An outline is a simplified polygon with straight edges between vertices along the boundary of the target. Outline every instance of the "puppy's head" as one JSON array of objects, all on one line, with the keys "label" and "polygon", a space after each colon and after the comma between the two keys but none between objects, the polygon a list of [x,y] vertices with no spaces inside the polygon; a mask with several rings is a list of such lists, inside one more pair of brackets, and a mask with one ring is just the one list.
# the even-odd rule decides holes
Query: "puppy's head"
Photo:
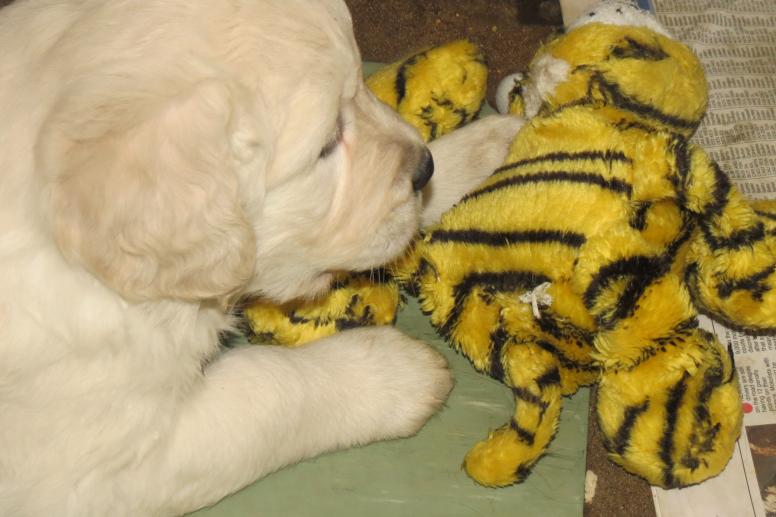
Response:
[{"label": "puppy's head", "polygon": [[133,33],[89,27],[74,32],[77,41],[64,41],[58,65],[67,79],[59,91],[36,147],[37,167],[45,174],[54,237],[65,256],[82,264],[127,298],[143,300],[165,297],[188,300],[223,298],[248,291],[278,300],[314,295],[326,289],[333,271],[375,267],[399,255],[416,231],[419,214],[419,190],[431,174],[430,156],[416,133],[367,91],[361,78],[360,62],[347,10],[339,0],[322,2],[261,0],[219,1],[157,9],[151,23],[132,12],[114,13],[145,37],[133,39]]}]

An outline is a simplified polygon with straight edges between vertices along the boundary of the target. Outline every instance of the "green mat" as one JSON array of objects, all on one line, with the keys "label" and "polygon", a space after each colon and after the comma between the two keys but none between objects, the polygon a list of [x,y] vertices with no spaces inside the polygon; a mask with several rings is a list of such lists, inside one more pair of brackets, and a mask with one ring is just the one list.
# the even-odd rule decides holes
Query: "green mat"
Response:
[{"label": "green mat", "polygon": [[419,309],[415,300],[411,300],[400,314],[397,325],[407,333],[431,343],[446,356],[454,373],[456,385],[446,407],[415,437],[329,454],[285,469],[262,480],[225,499],[215,506],[192,514],[198,517],[242,517],[246,516],[321,517],[391,517],[522,516],[582,516],[587,422],[588,390],[583,390],[570,399],[565,399],[560,429],[547,455],[540,461],[525,483],[502,489],[490,489],[475,485],[459,467],[469,446],[486,436],[487,431],[508,421],[513,409],[512,395],[506,387],[475,371],[465,358],[457,354],[442,342]]},{"label": "green mat", "polygon": [[[549,516],[554,517],[581,516],[583,507],[588,397],[587,388],[564,402],[560,428],[548,452],[524,483],[503,489],[484,488],[471,481],[460,468],[464,455],[473,444],[487,436],[488,430],[506,423],[513,412],[514,405],[511,391],[501,384],[475,371],[467,360],[450,349],[437,335],[412,298],[399,316],[397,326],[409,334],[430,343],[446,357],[455,376],[456,384],[445,409],[432,419],[416,437],[333,453],[285,469],[262,480],[223,500],[213,507],[190,515],[198,517],[330,517],[390,517]],[[365,63],[365,76],[374,71],[379,64]],[[480,115],[492,113],[492,109],[486,105]]]}]

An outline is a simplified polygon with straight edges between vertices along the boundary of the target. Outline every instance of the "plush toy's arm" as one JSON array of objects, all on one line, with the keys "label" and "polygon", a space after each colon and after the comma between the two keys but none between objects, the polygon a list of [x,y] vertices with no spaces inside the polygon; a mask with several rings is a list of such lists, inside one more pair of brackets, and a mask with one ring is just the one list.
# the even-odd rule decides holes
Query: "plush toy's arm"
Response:
[{"label": "plush toy's arm", "polygon": [[689,264],[686,276],[695,302],[700,308],[728,325],[751,331],[766,331],[776,329],[776,227],[776,220],[769,210],[774,205],[761,203],[759,212],[745,199],[723,171],[698,147],[690,145],[677,149],[677,175],[681,204],[698,218],[699,230],[694,237],[688,260]]}]

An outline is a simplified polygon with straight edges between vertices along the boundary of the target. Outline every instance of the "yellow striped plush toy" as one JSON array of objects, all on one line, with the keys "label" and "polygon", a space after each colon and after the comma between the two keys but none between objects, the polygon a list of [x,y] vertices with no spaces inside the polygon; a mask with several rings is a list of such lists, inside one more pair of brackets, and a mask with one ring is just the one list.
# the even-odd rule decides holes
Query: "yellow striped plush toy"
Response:
[{"label": "yellow striped plush toy", "polygon": [[726,466],[740,432],[742,415],[737,378],[731,355],[714,336],[698,327],[698,310],[726,323],[750,331],[776,330],[776,211],[772,203],[751,206],[704,151],[689,141],[705,112],[707,93],[703,69],[695,55],[684,45],[668,36],[652,16],[625,2],[609,2],[592,11],[568,31],[538,51],[528,76],[511,86],[512,109],[529,117],[513,143],[506,163],[454,207],[416,245],[418,270],[406,274],[437,329],[480,370],[506,383],[514,393],[516,407],[512,418],[471,449],[464,460],[467,473],[483,485],[502,486],[521,481],[546,449],[557,428],[562,397],[584,385],[598,382],[598,420],[612,459],[655,485],[674,487],[695,484],[719,473]]}]

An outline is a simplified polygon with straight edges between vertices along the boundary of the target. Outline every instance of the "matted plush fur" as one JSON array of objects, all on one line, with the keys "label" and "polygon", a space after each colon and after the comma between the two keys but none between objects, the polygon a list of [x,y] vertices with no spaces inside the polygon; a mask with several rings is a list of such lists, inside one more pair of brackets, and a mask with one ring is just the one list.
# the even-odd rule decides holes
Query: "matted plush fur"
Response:
[{"label": "matted plush fur", "polygon": [[[356,329],[299,349],[255,346],[221,352],[217,335],[233,326],[227,308],[242,295],[258,293],[277,301],[324,292],[334,270],[372,268],[397,256],[417,230],[422,202],[411,181],[426,154],[419,136],[365,89],[348,12],[342,1],[272,0],[24,0],[0,10],[0,482],[0,516],[177,515],[208,504],[277,469],[325,451],[414,434],[444,401],[452,385],[444,360],[429,347],[390,328]],[[454,163],[477,163],[465,176],[433,190],[426,202],[432,215],[441,213],[500,162],[517,126],[514,120],[494,118],[471,126],[469,152],[443,138],[435,145],[442,181],[456,175]],[[504,144],[468,157],[496,131]]]}]

